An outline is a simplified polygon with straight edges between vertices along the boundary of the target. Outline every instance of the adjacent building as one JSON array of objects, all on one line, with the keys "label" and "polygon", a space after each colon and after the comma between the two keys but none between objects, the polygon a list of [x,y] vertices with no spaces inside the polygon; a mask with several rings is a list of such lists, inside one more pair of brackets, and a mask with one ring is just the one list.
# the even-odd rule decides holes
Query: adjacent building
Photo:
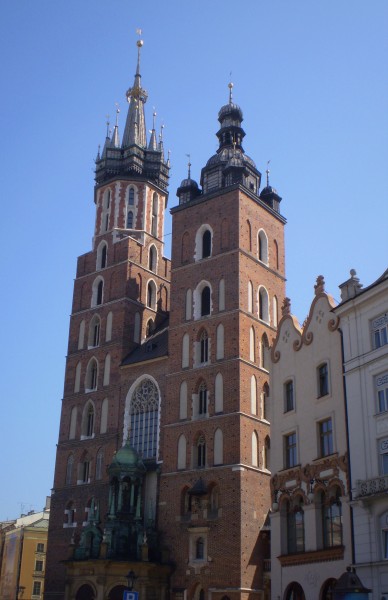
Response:
[{"label": "adjacent building", "polygon": [[243,147],[242,109],[233,101],[231,83],[228,102],[218,111],[218,150],[203,167],[199,184],[188,174],[177,191],[179,202],[173,209],[172,262],[163,256],[164,216],[168,195],[169,160],[164,155],[162,131],[158,139],[154,125],[147,140],[144,105],[148,97],[140,79],[140,39],[134,84],[128,91],[129,110],[121,142],[117,123],[96,160],[95,220],[92,250],[79,258],[75,283],[50,522],[45,600],[121,600],[129,569],[134,572],[141,599],[205,600],[269,599],[268,561],[269,557],[268,511],[270,506],[269,437],[269,347],[275,335],[285,284],[283,217],[280,212],[281,198],[268,182],[262,187],[261,174]]},{"label": "adjacent building", "polygon": [[352,562],[351,523],[350,517],[348,451],[344,386],[342,372],[341,339],[338,316],[333,315],[334,301],[325,291],[323,277],[318,277],[308,317],[302,327],[291,313],[290,302],[287,298],[283,306],[283,314],[271,352],[271,482],[272,500],[271,529],[272,599],[288,600],[331,600],[334,583]]},{"label": "adjacent building", "polygon": [[354,529],[354,562],[362,583],[373,590],[372,597],[377,600],[388,598],[388,271],[366,288],[362,287],[353,269],[350,278],[341,285],[341,302],[334,312],[339,319],[343,338],[344,370],[346,384],[352,492],[352,506]]}]

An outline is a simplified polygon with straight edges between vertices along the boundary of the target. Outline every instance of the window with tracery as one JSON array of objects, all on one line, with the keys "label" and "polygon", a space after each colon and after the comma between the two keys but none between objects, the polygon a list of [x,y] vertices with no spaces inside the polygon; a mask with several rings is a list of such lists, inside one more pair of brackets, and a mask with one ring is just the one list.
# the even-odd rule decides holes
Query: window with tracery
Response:
[{"label": "window with tracery", "polygon": [[144,379],[136,388],[133,393],[131,400],[130,411],[130,442],[133,448],[144,458],[156,458],[157,450],[158,412],[159,408],[159,397],[158,390],[154,382],[149,379]]}]

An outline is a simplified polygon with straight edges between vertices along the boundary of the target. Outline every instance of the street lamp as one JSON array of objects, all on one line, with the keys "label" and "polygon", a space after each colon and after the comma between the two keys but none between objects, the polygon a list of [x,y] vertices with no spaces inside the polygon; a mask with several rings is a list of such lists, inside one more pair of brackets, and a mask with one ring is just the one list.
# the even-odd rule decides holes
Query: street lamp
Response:
[{"label": "street lamp", "polygon": [[137,578],[133,570],[130,570],[126,576],[126,578],[128,582],[128,587],[129,591],[132,591],[134,586],[135,581]]},{"label": "street lamp", "polygon": [[346,568],[346,572],[341,575],[334,587],[333,594],[333,600],[368,600],[369,594],[372,590],[364,587],[356,573],[355,567],[351,568],[350,566]]}]

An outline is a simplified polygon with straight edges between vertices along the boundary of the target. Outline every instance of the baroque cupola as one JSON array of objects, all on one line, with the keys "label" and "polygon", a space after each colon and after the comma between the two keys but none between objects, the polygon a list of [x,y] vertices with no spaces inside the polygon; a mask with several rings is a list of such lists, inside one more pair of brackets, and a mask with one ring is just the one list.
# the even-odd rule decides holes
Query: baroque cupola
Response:
[{"label": "baroque cupola", "polygon": [[280,203],[282,199],[278,194],[276,189],[269,185],[269,170],[267,167],[266,173],[267,179],[266,186],[262,190],[260,194],[260,199],[264,202],[271,208],[277,212],[279,212]]},{"label": "baroque cupola", "polygon": [[148,97],[147,91],[142,87],[140,68],[141,49],[144,41],[138,39],[137,44],[138,53],[136,71],[133,86],[128,89],[126,96],[129,105],[124,132],[121,145],[118,124],[118,108],[116,112],[116,122],[112,136],[109,130],[109,122],[107,126],[107,132],[102,154],[98,153],[96,160],[95,178],[98,185],[117,177],[127,176],[131,178],[148,179],[162,189],[166,189],[168,185],[169,171],[169,165],[164,156],[162,140],[157,144],[155,129],[155,111],[153,116],[154,120],[149,143],[147,143],[147,134],[144,107]]},{"label": "baroque cupola", "polygon": [[196,181],[191,178],[191,165],[190,158],[189,156],[188,169],[188,174],[187,178],[182,181],[178,189],[176,194],[179,199],[179,204],[184,204],[197,198],[201,193],[201,192]]}]

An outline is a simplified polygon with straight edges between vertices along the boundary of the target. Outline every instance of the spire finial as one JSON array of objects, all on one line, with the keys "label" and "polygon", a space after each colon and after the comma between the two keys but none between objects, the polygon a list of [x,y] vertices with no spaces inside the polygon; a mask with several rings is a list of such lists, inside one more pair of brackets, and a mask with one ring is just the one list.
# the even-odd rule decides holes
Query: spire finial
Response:
[{"label": "spire finial", "polygon": [[266,177],[267,182],[266,184],[268,188],[269,186],[269,174],[270,172],[269,165],[271,161],[269,159],[267,162]]},{"label": "spire finial", "polygon": [[118,127],[118,116],[120,112],[119,104],[117,102],[115,103],[116,109],[116,121],[115,126]]},{"label": "spire finial", "polygon": [[142,39],[141,40],[142,31],[139,27],[137,30],[136,28],[136,32],[139,37],[139,38],[136,43],[137,44],[138,52],[137,67],[136,74],[139,75],[140,75],[140,55],[141,47],[142,47],[144,43]]},{"label": "spire finial", "polygon": [[153,130],[155,130],[155,119],[157,115],[155,107],[153,107]]},{"label": "spire finial", "polygon": [[186,154],[186,157],[188,157],[188,179],[191,179],[191,158],[190,154]]},{"label": "spire finial", "polygon": [[[229,85],[228,83],[229,93],[229,104],[232,104],[232,89],[233,91],[234,84],[230,81]],[[231,72],[230,75],[231,77]]]},{"label": "spire finial", "polygon": [[160,142],[164,141],[163,140],[163,130],[165,126],[166,125],[162,124],[161,127],[159,135]]},{"label": "spire finial", "polygon": [[107,127],[106,136],[108,139],[109,135],[110,120],[110,115],[106,115],[106,125]]}]

